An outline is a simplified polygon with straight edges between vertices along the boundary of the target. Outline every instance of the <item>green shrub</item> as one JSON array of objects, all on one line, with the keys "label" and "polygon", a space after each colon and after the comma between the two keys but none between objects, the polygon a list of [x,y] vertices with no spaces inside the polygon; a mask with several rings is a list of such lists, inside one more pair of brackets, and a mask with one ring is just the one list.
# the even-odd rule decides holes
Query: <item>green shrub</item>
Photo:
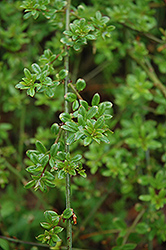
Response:
[{"label": "green shrub", "polygon": [[[0,116],[1,120],[0,129],[0,183],[2,192],[1,197],[1,235],[15,236],[24,241],[34,241],[34,237],[40,234],[39,239],[52,245],[59,239],[58,232],[63,242],[62,245],[66,245],[65,230],[61,233],[62,227],[66,227],[65,223],[58,225],[60,218],[75,222],[77,214],[78,225],[73,226],[73,246],[77,248],[102,249],[144,249],[159,249],[166,240],[165,215],[166,193],[165,172],[166,162],[166,129],[165,125],[166,97],[165,77],[166,37],[164,18],[164,2],[157,1],[121,1],[117,0],[104,2],[99,0],[86,2],[72,1],[70,16],[71,23],[69,30],[65,28],[64,12],[66,8],[66,1],[1,1],[0,6],[0,44],[1,48],[0,59],[1,72],[0,77]],[[65,210],[65,178],[68,174],[73,176],[71,182],[72,199],[70,207]],[[5,250],[15,247],[16,243],[0,239],[0,247]],[[66,79],[70,79],[65,99],[70,106],[69,110],[65,111],[63,86]],[[70,48],[70,69],[63,65],[68,51],[65,47]],[[65,147],[63,139],[63,131],[69,131],[65,142],[70,145],[70,154]],[[24,185],[46,192],[23,189]],[[39,221],[46,230],[44,235],[39,225]],[[43,210],[48,211],[44,213],[46,222],[44,222]],[[48,162],[51,170],[46,169]],[[47,232],[53,237],[48,239]],[[30,179],[29,173],[34,176]]]}]

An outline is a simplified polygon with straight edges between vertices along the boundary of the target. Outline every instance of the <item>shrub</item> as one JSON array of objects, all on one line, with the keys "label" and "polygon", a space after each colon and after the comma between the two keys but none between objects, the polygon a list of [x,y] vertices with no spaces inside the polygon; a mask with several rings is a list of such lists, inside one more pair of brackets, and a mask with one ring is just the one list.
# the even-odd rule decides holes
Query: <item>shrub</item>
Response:
[{"label": "shrub", "polygon": [[[165,3],[157,1],[108,1],[104,2],[91,0],[87,3],[71,2],[70,20],[71,24],[65,24],[64,13],[66,6],[66,1],[2,1],[0,5],[1,13],[1,86],[1,109],[0,142],[1,146],[0,183],[3,190],[1,197],[2,235],[16,236],[24,241],[34,241],[34,237],[40,233],[39,239],[52,245],[59,239],[58,232],[65,246],[65,232],[60,233],[65,225],[62,220],[76,223],[76,215],[79,223],[73,227],[73,246],[81,248],[110,249],[116,250],[125,249],[160,249],[165,239],[165,213],[166,193],[165,174],[166,150],[165,145],[166,131],[165,127],[166,95],[166,88],[164,84],[166,36],[163,16]],[[65,176],[74,175],[71,181],[72,201],[64,210]],[[0,239],[0,247],[6,250],[14,246],[4,239]],[[35,186],[35,190],[40,189],[44,194],[23,189],[23,183],[27,187]],[[65,93],[65,106],[63,90],[65,83],[69,86]],[[28,174],[25,169],[34,176],[27,184]],[[42,221],[41,225],[46,229],[44,235],[38,224]],[[44,215],[47,222],[43,222],[42,210],[46,210]],[[66,132],[65,142],[59,136]],[[70,69],[68,65],[68,49],[70,54]],[[49,163],[51,172],[46,168]],[[65,144],[70,145],[70,150]],[[26,150],[29,160],[25,155]]]}]

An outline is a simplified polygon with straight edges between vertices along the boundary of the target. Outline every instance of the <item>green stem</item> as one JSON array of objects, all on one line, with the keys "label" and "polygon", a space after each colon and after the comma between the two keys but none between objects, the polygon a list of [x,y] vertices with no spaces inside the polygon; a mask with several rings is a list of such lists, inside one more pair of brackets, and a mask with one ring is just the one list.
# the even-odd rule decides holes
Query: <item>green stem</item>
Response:
[{"label": "green stem", "polygon": [[18,160],[22,168],[23,168],[23,139],[24,135],[25,119],[26,107],[24,103],[21,109],[21,112],[20,125],[19,141],[18,146],[18,158],[19,158]]},{"label": "green stem", "polygon": [[18,177],[18,178],[23,184],[24,186],[27,182],[20,172],[15,168],[6,160],[4,160],[4,164],[10,171],[11,172]]},{"label": "green stem", "polygon": [[[70,176],[71,175],[67,174],[66,179],[66,208],[70,208],[71,198],[71,191]],[[68,219],[67,222],[67,248],[68,250],[72,250],[72,228],[71,219]],[[69,30],[70,18],[70,8],[71,0],[67,0],[66,11],[66,30]],[[67,54],[65,58],[65,68],[69,73],[69,49],[66,45],[66,50]],[[68,152],[69,152],[69,147],[66,142],[68,137],[68,133],[66,130],[65,135],[65,151]],[[68,82],[69,78],[67,76],[65,79],[65,96],[68,91]],[[68,103],[65,99],[65,112],[68,113],[69,113],[69,110]]]}]

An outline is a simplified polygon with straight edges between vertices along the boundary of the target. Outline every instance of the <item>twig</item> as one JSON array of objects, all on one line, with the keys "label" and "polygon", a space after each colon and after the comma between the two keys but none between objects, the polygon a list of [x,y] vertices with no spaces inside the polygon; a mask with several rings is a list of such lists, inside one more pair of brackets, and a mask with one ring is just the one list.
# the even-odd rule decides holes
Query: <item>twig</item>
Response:
[{"label": "twig", "polygon": [[134,27],[129,26],[125,23],[121,23],[120,21],[120,25],[121,24],[125,27],[129,29],[139,33],[141,35],[146,37],[155,42],[162,44],[164,43],[164,41],[156,37],[150,33],[146,33],[133,28]]},{"label": "twig", "polygon": [[[40,246],[44,248],[49,248],[50,250],[50,246],[49,246],[45,244],[38,243],[25,241],[17,239],[15,239],[13,238],[0,235],[0,238],[4,239],[8,241],[10,241],[16,243],[30,245],[36,246]],[[87,249],[73,248],[72,250],[89,250]],[[64,246],[61,247],[62,250],[66,250],[68,248]]]},{"label": "twig", "polygon": [[83,99],[76,89],[75,88],[72,83],[69,83],[68,86],[72,88],[72,89],[75,93],[77,95],[78,99],[83,100]]},{"label": "twig", "polygon": [[27,182],[20,172],[15,168],[6,160],[4,160],[5,164],[5,165],[12,173],[18,177],[23,184],[24,186]]},{"label": "twig", "polygon": [[129,236],[134,230],[139,221],[145,212],[145,209],[143,209],[137,216],[134,221],[132,225],[128,228],[126,235],[124,236],[122,245],[126,245],[125,244],[127,241]]},{"label": "twig", "polygon": [[159,79],[156,74],[152,66],[149,61],[145,60],[145,62],[144,62],[141,60],[139,60],[135,57],[133,55],[130,51],[129,53],[130,57],[136,61],[137,63],[138,64],[144,69],[148,76],[150,78],[154,85],[156,87],[161,91],[164,96],[165,98],[166,96],[166,88]]},{"label": "twig", "polygon": [[86,79],[84,80],[87,82],[93,78],[101,72],[103,71],[103,69],[107,67],[110,63],[109,61],[106,61],[104,62],[100,65],[98,66],[82,78]]},{"label": "twig", "polygon": [[11,237],[1,236],[0,234],[0,238],[5,239],[5,240],[17,243],[29,245],[38,246],[49,248],[49,246],[45,244],[43,244],[31,242],[21,240],[12,238]]},{"label": "twig", "polygon": [[[81,229],[85,227],[92,218],[103,203],[111,192],[112,192],[112,188],[108,188],[107,192],[101,197],[101,198],[98,202],[93,208],[93,209],[90,210],[90,212],[86,218],[81,225],[81,226],[75,234],[73,238],[73,241],[77,239],[82,230]],[[114,186],[112,182],[111,185],[111,187],[112,187]]]},{"label": "twig", "polygon": [[97,235],[112,234],[120,233],[120,230],[116,229],[112,229],[108,230],[105,230],[97,232],[89,233],[90,234],[81,235],[80,238],[81,239],[83,240]]},{"label": "twig", "polygon": [[[70,208],[71,206],[71,188],[70,179],[70,175],[71,174],[67,173],[66,180],[66,209]],[[72,226],[71,219],[68,219],[67,222],[67,226],[66,224],[67,230],[67,248],[68,250],[72,250]],[[67,32],[69,30],[70,18],[70,10],[71,0],[67,0],[66,11],[66,28]],[[66,45],[65,47],[66,53],[65,60],[64,62],[66,71],[70,72],[69,71],[69,49]],[[69,151],[69,146],[66,142],[68,137],[68,133],[69,132],[65,131],[65,150],[67,154]],[[65,95],[67,94],[68,90],[68,81],[69,77],[67,76],[65,79]],[[65,112],[68,113],[69,113],[69,110],[68,103],[65,99]]]}]

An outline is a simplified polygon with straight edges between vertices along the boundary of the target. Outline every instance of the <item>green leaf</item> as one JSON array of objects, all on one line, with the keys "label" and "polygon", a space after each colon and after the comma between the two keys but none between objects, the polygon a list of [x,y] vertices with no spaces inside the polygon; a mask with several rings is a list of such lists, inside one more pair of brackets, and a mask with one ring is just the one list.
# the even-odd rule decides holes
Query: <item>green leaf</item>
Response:
[{"label": "green leaf", "polygon": [[110,101],[106,101],[104,102],[103,102],[106,107],[106,109],[111,109],[113,105]]},{"label": "green leaf", "polygon": [[45,222],[41,222],[40,224],[43,228],[48,229],[52,228],[51,227],[51,225],[49,223]]},{"label": "green leaf", "polygon": [[76,174],[76,173],[75,169],[69,169],[68,172],[70,175],[75,176]]},{"label": "green leaf", "polygon": [[99,128],[104,126],[105,122],[104,121],[104,117],[102,116],[98,118],[94,126],[95,129]]},{"label": "green leaf", "polygon": [[32,180],[28,182],[24,187],[27,189],[28,189],[34,186],[35,184],[35,180]]},{"label": "green leaf", "polygon": [[78,91],[82,91],[86,86],[86,83],[84,79],[79,78],[76,83],[76,87]]},{"label": "green leaf", "polygon": [[46,153],[46,149],[44,145],[39,141],[37,140],[35,144],[38,151],[42,153]]},{"label": "green leaf", "polygon": [[24,73],[27,79],[30,80],[31,80],[32,76],[30,72],[27,68],[24,68]]},{"label": "green leaf", "polygon": [[86,123],[82,115],[78,114],[78,122],[79,126],[85,126],[86,124]]},{"label": "green leaf", "polygon": [[68,208],[64,210],[63,215],[64,220],[65,219],[69,219],[73,214],[73,212],[71,208]]},{"label": "green leaf", "polygon": [[58,147],[59,148],[57,143],[56,143],[52,145],[50,151],[50,155],[53,157],[55,157],[58,151]]},{"label": "green leaf", "polygon": [[90,137],[86,137],[84,140],[84,146],[85,146],[89,145],[92,141],[92,138]]},{"label": "green leaf", "polygon": [[81,106],[80,107],[78,111],[78,114],[81,114],[85,120],[86,116],[86,111],[85,107]]},{"label": "green leaf", "polygon": [[71,117],[69,113],[67,113],[63,112],[65,113],[61,113],[59,117],[61,120],[61,121],[65,123],[65,122],[70,121],[71,121]]},{"label": "green leaf", "polygon": [[48,97],[52,98],[54,95],[55,94],[53,89],[49,87],[47,89],[46,87],[45,93]]},{"label": "green leaf", "polygon": [[72,36],[73,34],[71,31],[67,30],[66,30],[62,33],[68,36]]},{"label": "green leaf", "polygon": [[57,234],[63,231],[65,229],[59,226],[56,226],[54,229],[54,233]]},{"label": "green leaf", "polygon": [[108,120],[112,118],[112,115],[106,114],[104,114],[104,119],[107,120]]},{"label": "green leaf", "polygon": [[77,51],[79,51],[81,48],[82,47],[78,44],[74,44],[73,48]]},{"label": "green leaf", "polygon": [[27,149],[26,154],[30,159],[30,155],[33,153],[38,154],[38,151],[36,150],[28,150]]},{"label": "green leaf", "polygon": [[112,32],[115,28],[116,27],[112,25],[108,25],[110,26],[107,26],[107,32]]},{"label": "green leaf", "polygon": [[32,63],[32,68],[35,73],[40,74],[41,73],[41,69],[39,65],[35,63],[33,65]]},{"label": "green leaf", "polygon": [[140,234],[144,234],[149,233],[147,232],[151,230],[150,229],[149,225],[144,222],[141,222],[137,224],[136,228],[136,232]]},{"label": "green leaf", "polygon": [[85,170],[81,170],[77,172],[83,177],[86,178],[87,177],[87,173],[86,175]]},{"label": "green leaf", "polygon": [[88,103],[84,100],[80,100],[80,104],[88,111],[89,107]]},{"label": "green leaf", "polygon": [[45,213],[44,211],[44,215],[47,222],[51,224],[53,219],[50,213],[48,212],[50,211],[46,211]]},{"label": "green leaf", "polygon": [[100,96],[97,92],[93,97],[92,100],[91,104],[93,105],[91,106],[97,106],[100,102]]},{"label": "green leaf", "polygon": [[67,121],[66,124],[67,126],[75,130],[76,133],[78,130],[78,124],[74,122]]},{"label": "green leaf", "polygon": [[30,160],[35,164],[37,164],[39,162],[39,158],[38,157],[35,153],[31,153],[29,156]]},{"label": "green leaf", "polygon": [[98,107],[96,106],[94,106],[90,108],[87,113],[87,119],[90,119],[95,116],[98,111]]},{"label": "green leaf", "polygon": [[34,87],[32,87],[27,90],[27,95],[30,95],[32,98],[35,94],[35,92]]},{"label": "green leaf", "polygon": [[102,17],[101,12],[99,11],[97,11],[96,13],[96,17],[99,21]]},{"label": "green leaf", "polygon": [[41,163],[43,167],[45,167],[49,161],[49,155],[45,155],[41,160]]},{"label": "green leaf", "polygon": [[37,173],[42,171],[43,167],[42,166],[37,164],[38,165],[32,166],[30,166],[26,168],[27,171],[33,174],[37,174]]},{"label": "green leaf", "polygon": [[92,34],[88,34],[87,36],[86,34],[86,38],[89,40],[96,40],[96,36]]},{"label": "green leaf", "polygon": [[55,161],[51,156],[49,160],[49,164],[51,167],[52,168],[56,167],[55,166]]},{"label": "green leaf", "polygon": [[44,180],[43,180],[45,185],[47,185],[49,187],[54,188],[55,186],[55,184],[50,181],[46,179]]},{"label": "green leaf", "polygon": [[94,129],[94,126],[92,122],[94,120],[87,120],[87,125],[85,126],[87,130],[88,130],[91,134]]},{"label": "green leaf", "polygon": [[20,89],[28,89],[29,87],[30,86],[25,86],[25,82],[22,82],[18,83],[15,87],[15,88]]},{"label": "green leaf", "polygon": [[55,124],[52,124],[51,129],[51,133],[54,133],[52,134],[57,135],[59,131],[59,125],[57,123],[53,123]]},{"label": "green leaf", "polygon": [[7,240],[3,239],[0,238],[0,246],[2,249],[3,250],[9,250],[9,244]]},{"label": "green leaf", "polygon": [[66,158],[66,153],[61,151],[59,151],[57,155],[59,160],[64,161]]},{"label": "green leaf", "polygon": [[47,171],[45,171],[44,176],[45,178],[51,181],[53,181],[55,179],[54,175]]},{"label": "green leaf", "polygon": [[140,195],[139,198],[140,200],[145,201],[150,201],[151,200],[151,196],[149,195]]},{"label": "green leaf", "polygon": [[61,241],[61,240],[58,235],[54,234],[53,233],[52,238],[53,242],[57,242]]},{"label": "green leaf", "polygon": [[77,162],[81,160],[82,159],[82,155],[77,154],[78,155],[74,156],[71,160],[73,161],[71,162]]},{"label": "green leaf", "polygon": [[75,140],[79,140],[80,138],[84,136],[84,133],[83,133],[79,131],[78,130],[75,134]]},{"label": "green leaf", "polygon": [[57,73],[58,79],[62,80],[66,78],[68,75],[68,71],[64,69],[62,69],[59,73],[58,75]]},{"label": "green leaf", "polygon": [[24,17],[24,20],[28,19],[32,14],[33,13],[29,12],[25,14],[24,13],[23,19]]},{"label": "green leaf", "polygon": [[64,37],[60,39],[60,42],[67,45],[68,46],[73,46],[74,43],[71,38]]},{"label": "green leaf", "polygon": [[104,103],[100,103],[99,106],[98,112],[99,116],[103,115],[106,109],[106,104]]},{"label": "green leaf", "polygon": [[52,223],[52,221],[57,220],[59,221],[59,216],[56,212],[51,210],[48,210],[44,212],[45,219],[50,223]]},{"label": "green leaf", "polygon": [[77,98],[76,94],[72,93],[73,92],[69,92],[65,94],[67,95],[63,96],[65,97],[65,101],[66,100],[69,102],[74,102]]},{"label": "green leaf", "polygon": [[59,171],[58,172],[58,179],[62,179],[66,177],[66,171],[65,173],[63,169]]},{"label": "green leaf", "polygon": [[73,111],[77,110],[79,106],[79,102],[76,100],[75,100],[72,105],[72,107]]},{"label": "green leaf", "polygon": [[100,137],[99,136],[100,141],[104,142],[108,144],[110,143],[109,138],[108,140],[107,136],[103,135]]},{"label": "green leaf", "polygon": [[124,229],[126,229],[126,223],[120,218],[118,217],[114,219],[113,224],[115,228],[123,230]]},{"label": "green leaf", "polygon": [[67,145],[71,145],[75,140],[75,134],[71,134],[67,139],[66,141]]},{"label": "green leaf", "polygon": [[43,192],[45,191],[45,187],[44,183],[41,179],[39,180],[38,180],[34,188],[35,190],[35,191],[39,189]]},{"label": "green leaf", "polygon": [[67,131],[74,133],[77,131],[71,127],[67,126],[68,125],[63,125],[62,128]]},{"label": "green leaf", "polygon": [[[43,241],[45,238],[45,235],[43,234],[40,235],[35,238],[39,241]],[[45,242],[43,242],[43,243],[44,243]]]}]

